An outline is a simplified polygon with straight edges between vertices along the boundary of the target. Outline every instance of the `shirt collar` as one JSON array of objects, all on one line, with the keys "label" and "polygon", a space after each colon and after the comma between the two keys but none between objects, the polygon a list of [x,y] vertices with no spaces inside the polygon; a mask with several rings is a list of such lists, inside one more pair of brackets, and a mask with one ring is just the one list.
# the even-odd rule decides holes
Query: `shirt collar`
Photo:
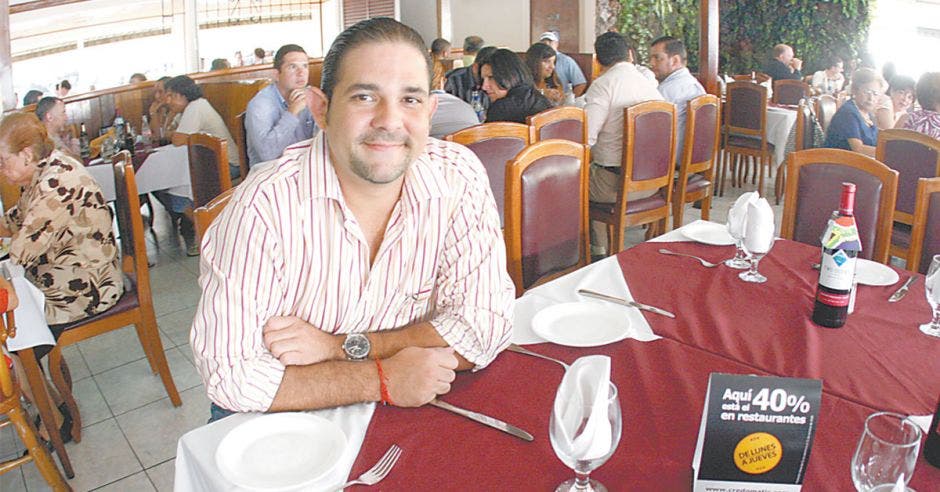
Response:
[{"label": "shirt collar", "polygon": [[662,84],[666,83],[670,81],[674,81],[680,78],[685,78],[686,74],[691,75],[687,67],[683,67],[678,69],[673,72],[665,79],[660,83]]},{"label": "shirt collar", "polygon": [[282,108],[286,109],[288,106],[286,99],[281,95],[279,87],[277,82],[272,82],[271,86],[272,86],[273,91]]}]

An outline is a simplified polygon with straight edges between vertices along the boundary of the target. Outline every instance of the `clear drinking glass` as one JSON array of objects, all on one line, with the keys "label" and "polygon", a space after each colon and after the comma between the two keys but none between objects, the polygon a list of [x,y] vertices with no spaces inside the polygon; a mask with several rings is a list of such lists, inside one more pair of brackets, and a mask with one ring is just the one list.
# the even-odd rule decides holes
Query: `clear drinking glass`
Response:
[{"label": "clear drinking glass", "polygon": [[591,472],[606,462],[615,451],[620,441],[622,425],[621,409],[616,386],[610,382],[608,397],[606,401],[606,415],[609,423],[610,437],[610,446],[606,453],[591,459],[584,459],[585,451],[579,452],[573,449],[572,442],[576,441],[587,428],[587,418],[593,414],[595,402],[582,399],[580,411],[581,423],[573,436],[568,439],[564,439],[565,432],[562,428],[562,416],[557,415],[553,407],[550,423],[550,435],[552,446],[556,455],[565,465],[574,470],[576,478],[565,481],[556,488],[555,492],[572,491],[585,492],[589,491],[606,492],[607,488],[599,482],[589,477]]},{"label": "clear drinking glass", "polygon": [[763,283],[767,281],[766,277],[758,272],[758,265],[760,261],[769,251],[772,247],[774,241],[771,241],[767,251],[761,252],[754,252],[748,251],[745,247],[744,249],[748,263],[748,271],[739,273],[739,277],[746,282],[757,283]]},{"label": "clear drinking glass", "polygon": [[935,285],[937,282],[936,276],[940,274],[940,255],[934,255],[928,270],[926,282],[926,295],[928,303],[931,306],[933,315],[931,322],[920,325],[920,330],[925,334],[936,337],[940,337],[940,289],[937,289]]},{"label": "clear drinking glass", "polygon": [[734,257],[725,261],[724,264],[730,268],[739,269],[747,269],[750,267],[750,263],[743,248],[743,234],[739,233],[742,231],[737,231],[732,227],[731,210],[729,210],[729,218],[727,224],[728,232],[735,241],[736,251]]},{"label": "clear drinking glass", "polygon": [[866,419],[865,426],[852,461],[852,477],[854,485],[859,492],[868,492],[874,490],[890,490],[900,479],[906,486],[913,474],[920,446],[922,431],[917,425],[901,414],[889,412],[879,412],[871,415]]}]

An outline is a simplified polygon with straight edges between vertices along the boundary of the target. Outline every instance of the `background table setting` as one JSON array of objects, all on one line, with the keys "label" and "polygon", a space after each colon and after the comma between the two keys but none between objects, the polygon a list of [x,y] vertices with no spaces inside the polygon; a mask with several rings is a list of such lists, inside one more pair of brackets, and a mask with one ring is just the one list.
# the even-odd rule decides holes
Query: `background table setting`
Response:
[{"label": "background table setting", "polygon": [[[139,194],[148,193],[159,190],[166,190],[171,194],[193,199],[189,171],[188,150],[186,146],[166,145],[149,149],[142,149],[134,153],[134,165],[136,182]],[[97,182],[101,188],[106,201],[114,201],[115,195],[113,169],[110,163],[98,160],[89,163],[85,168]]]}]

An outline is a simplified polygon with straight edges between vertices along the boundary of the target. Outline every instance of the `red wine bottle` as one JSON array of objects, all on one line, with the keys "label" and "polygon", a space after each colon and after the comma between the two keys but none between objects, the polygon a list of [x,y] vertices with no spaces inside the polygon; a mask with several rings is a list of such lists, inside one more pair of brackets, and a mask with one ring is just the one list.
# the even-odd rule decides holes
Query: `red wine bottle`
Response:
[{"label": "red wine bottle", "polygon": [[927,438],[923,450],[925,459],[933,466],[940,468],[940,402],[939,400],[934,414],[931,425],[927,434]]},{"label": "red wine bottle", "polygon": [[842,183],[842,191],[839,210],[830,221],[822,240],[822,259],[812,318],[813,322],[823,327],[838,328],[844,326],[848,314],[851,291],[854,279],[856,260],[861,245],[854,216],[854,209],[856,186],[852,183]]}]

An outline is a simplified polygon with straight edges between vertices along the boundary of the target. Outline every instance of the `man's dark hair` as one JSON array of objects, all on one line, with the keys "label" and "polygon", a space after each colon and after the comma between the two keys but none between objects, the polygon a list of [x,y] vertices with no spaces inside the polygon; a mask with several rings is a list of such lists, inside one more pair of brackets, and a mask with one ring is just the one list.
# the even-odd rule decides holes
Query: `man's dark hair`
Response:
[{"label": "man's dark hair", "polygon": [[[142,73],[133,73],[129,79],[129,83],[137,83],[147,81],[147,80],[146,76]],[[137,79],[137,82],[134,82],[135,79]]]},{"label": "man's dark hair", "polygon": [[912,77],[903,75],[895,75],[889,82],[889,87],[886,94],[890,94],[896,91],[911,91],[912,93],[915,91],[916,83]]},{"label": "man's dark hair", "polygon": [[172,78],[163,84],[166,91],[174,92],[182,95],[190,102],[203,97],[203,94],[201,89],[192,79],[185,75],[181,75]]},{"label": "man's dark hair", "polygon": [[451,47],[451,43],[445,39],[441,38],[436,38],[438,39],[433,40],[430,48],[432,55],[441,55],[443,52]]},{"label": "man's dark hair", "polygon": [[594,46],[598,62],[603,66],[608,67],[622,61],[626,61],[629,47],[627,41],[621,34],[614,32],[606,32],[596,38]]},{"label": "man's dark hair", "polygon": [[262,61],[266,54],[264,49],[259,47],[254,50],[254,55],[259,62]]},{"label": "man's dark hair", "polygon": [[230,64],[228,60],[224,58],[218,58],[212,60],[210,68],[211,72],[212,71],[230,68]]},{"label": "man's dark hair", "polygon": [[529,70],[517,54],[509,49],[497,49],[483,65],[490,65],[492,72],[492,76],[494,80],[502,89],[509,90],[520,86],[533,85],[533,79]]},{"label": "man's dark hair", "polygon": [[36,115],[39,120],[44,123],[45,121],[44,119],[48,112],[52,110],[58,102],[63,101],[56,97],[47,96],[42,98],[37,102],[35,112]]},{"label": "man's dark hair", "polygon": [[43,93],[38,90],[35,89],[28,91],[25,95],[23,99],[23,107],[31,104],[37,103],[42,96]]},{"label": "man's dark hair", "polygon": [[472,35],[465,38],[463,46],[463,50],[464,54],[471,54],[476,53],[480,50],[483,45],[484,41],[480,36]]},{"label": "man's dark hair", "polygon": [[827,69],[835,66],[843,62],[842,58],[836,55],[829,55],[825,60],[825,68]]},{"label": "man's dark hair", "polygon": [[68,80],[63,80],[58,84],[56,85],[56,89],[65,88],[63,89],[71,90],[72,86]]},{"label": "man's dark hair", "polygon": [[670,57],[678,55],[683,64],[687,62],[687,51],[684,42],[671,36],[663,36],[653,41],[650,45],[652,47],[663,43],[663,48],[666,54]]},{"label": "man's dark hair", "polygon": [[321,80],[320,87],[329,100],[332,96],[333,90],[337,83],[343,59],[348,51],[364,44],[384,42],[401,42],[412,46],[423,56],[427,69],[427,78],[429,86],[433,71],[432,63],[426,47],[422,38],[414,29],[391,18],[385,17],[377,17],[361,21],[346,29],[335,39],[322,63]]},{"label": "man's dark hair", "polygon": [[534,80],[539,80],[541,73],[541,62],[546,59],[557,56],[556,50],[544,43],[539,42],[530,46],[526,53],[525,59],[525,63],[529,70]]},{"label": "man's dark hair", "polygon": [[273,64],[274,68],[279,71],[284,62],[284,58],[288,53],[298,52],[306,54],[305,50],[300,46],[296,44],[287,44],[280,47],[275,54]]},{"label": "man's dark hair", "polygon": [[172,78],[173,77],[167,76],[163,76],[156,80],[158,81],[155,82],[160,82],[165,84],[166,82]]}]

